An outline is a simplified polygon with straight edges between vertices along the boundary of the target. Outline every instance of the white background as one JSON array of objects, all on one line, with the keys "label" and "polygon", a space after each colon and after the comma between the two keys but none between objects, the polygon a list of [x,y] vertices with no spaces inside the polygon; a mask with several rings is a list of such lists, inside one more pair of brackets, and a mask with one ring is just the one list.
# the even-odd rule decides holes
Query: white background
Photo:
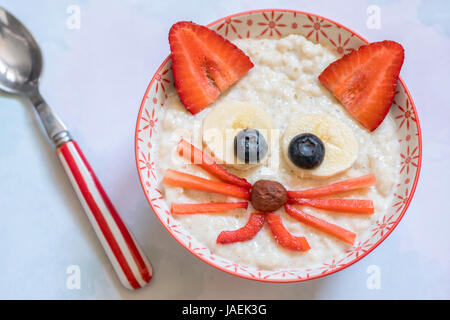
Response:
[{"label": "white background", "polygon": [[[132,292],[122,288],[99,244],[71,187],[27,102],[0,95],[0,298],[64,298],[205,299],[228,298],[343,299],[450,298],[450,169],[449,93],[450,9],[448,1],[416,0],[381,1],[264,1],[136,1],[103,1],[99,0],[45,1],[3,0],[2,5],[12,12],[32,30],[43,51],[45,67],[42,79],[42,94],[70,128],[123,218],[151,259],[155,272],[151,285],[137,292]],[[303,283],[285,284],[267,284],[241,279],[217,270],[191,255],[174,240],[153,215],[139,184],[134,157],[134,128],[139,105],[152,75],[169,51],[167,33],[172,24],[180,20],[192,20],[203,25],[231,13],[258,8],[286,8],[312,12],[335,20],[354,30],[370,41],[390,39],[400,42],[406,49],[406,60],[401,74],[411,92],[419,113],[423,136],[423,161],[421,177],[415,196],[406,215],[395,231],[371,254],[353,266],[328,277]],[[367,9],[371,4],[381,7],[381,30],[371,30],[366,27]],[[79,265],[81,272],[81,290],[68,290],[66,268],[71,265]],[[81,28],[75,31],[66,27],[69,5],[78,5],[81,9]],[[369,290],[366,285],[369,265],[378,265],[381,271],[381,289]]]}]

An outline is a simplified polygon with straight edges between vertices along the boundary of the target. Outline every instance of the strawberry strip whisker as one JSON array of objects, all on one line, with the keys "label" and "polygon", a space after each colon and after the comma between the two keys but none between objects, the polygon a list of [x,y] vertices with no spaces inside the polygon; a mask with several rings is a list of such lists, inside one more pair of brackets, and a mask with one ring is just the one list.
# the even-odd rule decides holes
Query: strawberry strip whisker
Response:
[{"label": "strawberry strip whisker", "polygon": [[216,193],[238,198],[248,200],[250,199],[250,192],[246,189],[235,185],[217,181],[210,180],[174,170],[168,169],[165,174],[162,183],[166,185],[191,189],[208,192]]},{"label": "strawberry strip whisker", "polygon": [[222,244],[227,244],[237,242],[241,242],[250,240],[260,231],[264,224],[265,220],[265,213],[252,213],[246,225],[239,229],[232,231],[222,231],[217,238],[216,242]]},{"label": "strawberry strip whisker", "polygon": [[171,214],[194,214],[211,213],[222,212],[234,209],[240,209],[238,208],[247,209],[248,207],[248,202],[245,201],[241,202],[224,202],[202,203],[172,203],[171,208]]},{"label": "strawberry strip whisker", "polygon": [[222,166],[218,164],[208,155],[185,140],[181,139],[177,146],[177,152],[192,163],[199,166],[203,169],[217,178],[225,182],[237,185],[246,189],[250,190],[252,186],[246,179],[237,176],[225,170]]},{"label": "strawberry strip whisker", "polygon": [[376,179],[374,174],[370,174],[359,177],[347,179],[339,182],[320,187],[314,188],[298,191],[288,191],[288,197],[293,198],[313,198],[331,195],[333,194],[346,192],[371,186],[376,184]]},{"label": "strawberry strip whisker", "polygon": [[345,242],[353,245],[356,237],[356,234],[337,225],[328,222],[324,220],[311,215],[307,214],[302,211],[296,209],[289,204],[285,204],[285,209],[288,214],[295,219],[303,223],[321,231],[337,238]]},{"label": "strawberry strip whisker", "polygon": [[289,199],[287,203],[299,205],[304,205],[316,208],[333,211],[350,213],[367,214],[374,214],[374,206],[372,200],[350,199]]},{"label": "strawberry strip whisker", "polygon": [[267,213],[266,217],[269,227],[276,241],[283,247],[287,249],[298,251],[307,251],[311,248],[305,237],[297,237],[292,235],[284,226],[279,215],[275,213]]}]

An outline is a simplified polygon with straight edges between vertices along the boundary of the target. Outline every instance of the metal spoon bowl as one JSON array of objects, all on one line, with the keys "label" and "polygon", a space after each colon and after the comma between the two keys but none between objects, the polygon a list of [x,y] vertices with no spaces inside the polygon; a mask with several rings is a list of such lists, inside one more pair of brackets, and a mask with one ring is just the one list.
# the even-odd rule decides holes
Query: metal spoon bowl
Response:
[{"label": "metal spoon bowl", "polygon": [[34,106],[43,124],[50,139],[55,145],[57,154],[65,171],[69,178],[99,239],[119,278],[124,286],[130,289],[137,289],[146,285],[152,279],[152,268],[150,262],[124,224],[102,187],[78,145],[71,137],[65,126],[53,112],[41,96],[38,86],[43,64],[42,54],[36,41],[23,24],[5,9],[0,8],[0,91],[16,95],[26,96]]},{"label": "metal spoon bowl", "polygon": [[0,8],[0,90],[14,94],[28,94],[38,89],[38,82],[42,69],[43,62],[41,52],[37,43],[25,26],[18,20],[4,9]]}]

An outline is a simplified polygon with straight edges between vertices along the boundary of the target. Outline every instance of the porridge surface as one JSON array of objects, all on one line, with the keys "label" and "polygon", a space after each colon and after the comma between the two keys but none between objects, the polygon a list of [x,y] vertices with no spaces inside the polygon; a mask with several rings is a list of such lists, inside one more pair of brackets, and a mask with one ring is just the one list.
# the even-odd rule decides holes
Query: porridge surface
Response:
[{"label": "porridge surface", "polygon": [[[232,41],[249,56],[255,66],[236,84],[222,94],[214,104],[193,116],[182,105],[174,88],[168,92],[169,97],[161,113],[160,127],[156,134],[156,158],[157,176],[160,181],[166,169],[173,169],[204,177],[211,178],[207,173],[197,166],[185,163],[176,153],[176,146],[181,136],[198,147],[202,146],[201,131],[203,117],[218,103],[229,101],[248,102],[265,110],[272,117],[273,125],[283,133],[291,118],[311,114],[326,114],[339,119],[351,128],[359,144],[358,156],[354,165],[344,173],[325,180],[301,179],[292,173],[282,154],[279,143],[271,152],[280,165],[274,166],[266,163],[246,171],[227,170],[247,179],[251,184],[260,179],[271,179],[281,183],[289,190],[299,190],[310,187],[320,186],[352,177],[373,173],[377,179],[377,185],[367,189],[334,196],[339,197],[370,199],[374,201],[375,215],[337,213],[306,207],[302,210],[357,233],[356,243],[370,236],[373,223],[383,216],[392,200],[392,189],[399,179],[400,152],[396,128],[390,113],[378,129],[371,133],[359,125],[347,112],[326,88],[319,83],[318,76],[329,64],[340,57],[334,50],[312,42],[299,35],[290,35],[280,39],[242,39]],[[175,217],[189,233],[216,254],[225,258],[264,269],[289,268],[307,268],[339,256],[351,248],[348,244],[296,221],[285,213],[283,208],[279,210],[284,225],[293,235],[306,237],[311,247],[309,251],[304,253],[287,250],[277,244],[266,224],[253,240],[226,245],[216,244],[217,235],[222,231],[238,229],[246,223],[251,212],[255,211],[249,202],[249,210],[239,209],[224,213],[188,215],[176,215]],[[236,200],[225,196],[173,187],[161,186],[168,205],[174,202],[189,202],[193,203]]]}]

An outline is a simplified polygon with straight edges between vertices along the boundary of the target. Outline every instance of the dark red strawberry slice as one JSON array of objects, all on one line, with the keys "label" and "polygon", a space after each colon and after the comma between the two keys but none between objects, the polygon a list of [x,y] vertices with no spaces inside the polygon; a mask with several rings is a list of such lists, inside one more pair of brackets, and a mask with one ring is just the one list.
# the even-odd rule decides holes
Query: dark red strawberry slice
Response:
[{"label": "dark red strawberry slice", "polygon": [[219,235],[216,241],[217,243],[224,244],[247,241],[252,239],[260,230],[263,227],[265,219],[265,213],[252,213],[246,225],[239,229],[231,231],[222,231]]},{"label": "dark red strawberry slice", "polygon": [[217,99],[219,95],[231,85],[237,81],[253,67],[253,64],[247,56],[237,47],[214,31],[191,22],[182,21],[175,24],[171,27],[169,34],[169,40],[172,56],[172,62],[173,74],[175,81],[175,86],[178,92],[180,99],[184,105],[192,114],[196,114],[202,110]]},{"label": "dark red strawberry slice", "polygon": [[371,131],[373,131],[379,126],[386,116],[393,101],[400,70],[404,60],[404,50],[401,45],[393,41],[382,41],[363,46],[329,65],[318,78],[335,96],[354,117],[365,127]]},{"label": "dark red strawberry slice", "polygon": [[311,248],[305,237],[297,237],[292,235],[284,226],[279,215],[275,213],[269,213],[265,215],[269,227],[272,233],[278,244],[287,249],[298,251],[307,251]]}]

